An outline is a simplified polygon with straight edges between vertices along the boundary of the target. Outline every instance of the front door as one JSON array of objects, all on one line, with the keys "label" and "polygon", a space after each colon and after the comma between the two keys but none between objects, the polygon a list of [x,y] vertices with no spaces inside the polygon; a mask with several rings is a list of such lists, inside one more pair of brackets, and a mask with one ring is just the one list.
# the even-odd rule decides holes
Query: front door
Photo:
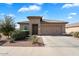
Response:
[{"label": "front door", "polygon": [[37,35],[38,33],[38,24],[32,24],[32,35]]}]

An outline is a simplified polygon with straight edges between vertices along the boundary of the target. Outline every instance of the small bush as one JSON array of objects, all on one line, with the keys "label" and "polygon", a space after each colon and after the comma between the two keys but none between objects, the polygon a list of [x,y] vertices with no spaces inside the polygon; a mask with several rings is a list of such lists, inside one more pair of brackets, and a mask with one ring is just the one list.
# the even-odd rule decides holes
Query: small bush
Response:
[{"label": "small bush", "polygon": [[9,42],[11,43],[15,43],[15,40],[11,38],[10,38]]},{"label": "small bush", "polygon": [[22,34],[23,32],[25,36],[28,37],[29,35],[29,30],[21,30]]},{"label": "small bush", "polygon": [[9,33],[3,32],[3,35],[7,36],[8,34]]},{"label": "small bush", "polygon": [[75,32],[74,31],[73,36],[79,38],[79,32]]},{"label": "small bush", "polygon": [[69,35],[73,36],[74,34],[74,32],[70,32]]},{"label": "small bush", "polygon": [[31,36],[31,39],[33,44],[38,43],[38,37],[36,35],[32,35],[34,36]]},{"label": "small bush", "polygon": [[11,34],[11,38],[13,38],[15,40],[19,40],[24,39],[29,35],[28,31],[24,31],[18,30],[16,31],[15,31]]}]

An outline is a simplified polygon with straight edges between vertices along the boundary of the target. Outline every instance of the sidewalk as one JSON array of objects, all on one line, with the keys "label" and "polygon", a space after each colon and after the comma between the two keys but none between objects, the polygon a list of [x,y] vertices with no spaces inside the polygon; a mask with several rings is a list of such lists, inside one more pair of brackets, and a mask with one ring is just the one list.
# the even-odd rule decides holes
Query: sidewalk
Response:
[{"label": "sidewalk", "polygon": [[0,47],[0,56],[65,56],[63,55],[68,56],[76,56],[74,55],[78,56],[79,54],[79,48],[76,49],[72,47],[52,47],[54,48],[48,47]]}]

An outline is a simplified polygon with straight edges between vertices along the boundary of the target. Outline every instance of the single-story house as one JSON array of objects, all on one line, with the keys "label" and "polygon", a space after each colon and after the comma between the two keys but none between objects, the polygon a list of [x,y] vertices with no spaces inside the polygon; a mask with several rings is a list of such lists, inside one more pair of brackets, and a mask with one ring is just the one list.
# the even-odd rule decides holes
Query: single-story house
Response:
[{"label": "single-story house", "polygon": [[49,21],[48,19],[48,21],[44,19],[40,16],[30,16],[26,18],[30,19],[28,20],[30,21],[18,22],[19,26],[20,24],[20,29],[28,29],[29,30],[31,35],[63,35],[61,34],[65,33],[65,25],[68,23],[63,21],[57,20],[53,20]]},{"label": "single-story house", "polygon": [[77,32],[79,32],[79,22],[75,23],[69,24],[66,25],[66,33]]}]

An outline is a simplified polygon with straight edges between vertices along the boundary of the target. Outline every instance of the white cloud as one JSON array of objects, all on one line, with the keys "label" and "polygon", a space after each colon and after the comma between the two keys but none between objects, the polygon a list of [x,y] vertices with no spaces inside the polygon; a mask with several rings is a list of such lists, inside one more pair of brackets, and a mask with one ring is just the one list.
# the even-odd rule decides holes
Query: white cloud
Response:
[{"label": "white cloud", "polygon": [[77,15],[77,13],[73,12],[74,13],[69,13],[68,18],[68,19],[72,19],[73,17]]},{"label": "white cloud", "polygon": [[32,5],[28,7],[23,7],[18,10],[18,12],[22,12],[33,11],[38,11],[42,8],[41,7],[36,5]]},{"label": "white cloud", "polygon": [[68,19],[72,19],[72,16],[68,16]]},{"label": "white cloud", "polygon": [[72,4],[65,4],[61,7],[63,8],[67,8],[72,7]]},{"label": "white cloud", "polygon": [[77,15],[77,13],[71,13],[68,15],[73,16]]},{"label": "white cloud", "polygon": [[16,27],[14,28],[19,29],[20,28],[19,24],[16,24]]},{"label": "white cloud", "polygon": [[29,11],[29,8],[25,7],[23,7],[19,9],[18,12],[24,12]]},{"label": "white cloud", "polygon": [[13,14],[8,14],[8,16],[15,17],[15,15]]},{"label": "white cloud", "polygon": [[6,3],[4,4],[10,5],[14,4],[12,3]]},{"label": "white cloud", "polygon": [[36,5],[31,5],[33,6],[29,6],[29,10],[40,10],[41,7]]},{"label": "white cloud", "polygon": [[66,8],[75,7],[79,7],[79,3],[66,3],[68,4],[64,4],[62,7],[62,8]]}]

